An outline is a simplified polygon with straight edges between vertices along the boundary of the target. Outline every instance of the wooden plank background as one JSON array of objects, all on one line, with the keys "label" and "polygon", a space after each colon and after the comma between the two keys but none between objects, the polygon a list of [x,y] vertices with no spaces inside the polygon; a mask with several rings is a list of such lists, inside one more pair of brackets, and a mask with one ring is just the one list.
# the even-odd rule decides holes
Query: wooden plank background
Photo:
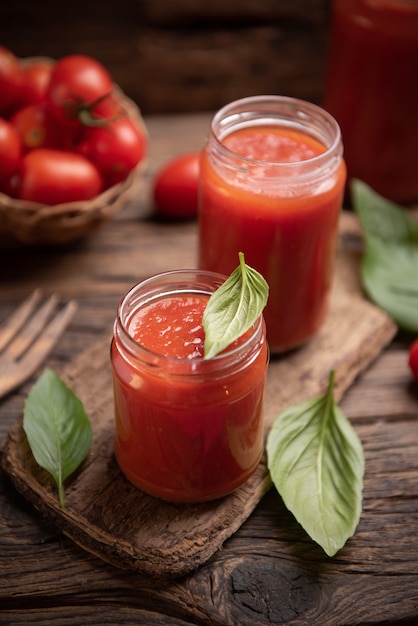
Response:
[{"label": "wooden plank background", "polygon": [[103,62],[117,83],[141,108],[145,114],[213,110],[234,99],[255,94],[272,93],[298,97],[317,102],[321,101],[329,22],[329,0],[210,0],[124,0],[120,1],[74,0],[70,3],[50,0],[16,0],[1,3],[0,44],[8,47],[20,56],[46,55],[55,58],[72,53],[88,54]]}]

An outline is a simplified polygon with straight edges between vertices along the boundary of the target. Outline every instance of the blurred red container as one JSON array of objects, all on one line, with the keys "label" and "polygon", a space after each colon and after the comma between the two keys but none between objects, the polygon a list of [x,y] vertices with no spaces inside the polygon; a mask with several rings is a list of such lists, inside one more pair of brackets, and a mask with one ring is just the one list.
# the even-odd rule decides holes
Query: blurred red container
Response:
[{"label": "blurred red container", "polygon": [[418,0],[332,0],[331,36],[325,89],[324,106],[337,120],[341,128],[349,179],[355,177],[367,183],[382,195],[397,202],[408,203],[418,199],[418,165],[417,150],[418,128]]}]

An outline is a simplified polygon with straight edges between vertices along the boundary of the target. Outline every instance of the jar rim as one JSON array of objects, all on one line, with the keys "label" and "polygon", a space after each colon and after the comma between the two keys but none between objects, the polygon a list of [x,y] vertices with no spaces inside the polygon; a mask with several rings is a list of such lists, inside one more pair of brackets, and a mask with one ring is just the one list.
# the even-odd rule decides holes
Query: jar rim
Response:
[{"label": "jar rim", "polygon": [[[294,169],[295,167],[321,165],[333,156],[342,156],[343,150],[341,129],[335,118],[324,109],[313,103],[300,99],[288,96],[272,95],[260,95],[242,98],[234,101],[219,109],[212,119],[209,132],[209,139],[215,141],[217,148],[224,158],[238,160],[249,165],[269,166],[278,167],[283,171]],[[222,142],[223,138],[238,128],[247,127],[256,120],[258,125],[265,125],[269,122],[290,128],[296,128],[321,141],[325,148],[324,152],[304,160],[287,162],[283,161],[262,160],[247,157],[229,148]],[[312,127],[313,122],[322,124],[322,133]],[[325,141],[325,134],[328,134],[328,142]]]},{"label": "jar rim", "polygon": [[[200,374],[207,370],[216,370],[228,367],[244,354],[251,351],[256,337],[262,338],[264,321],[261,314],[252,326],[253,330],[248,337],[237,346],[231,349],[227,349],[211,358],[197,357],[192,359],[161,354],[145,347],[135,340],[129,332],[129,322],[140,307],[173,294],[190,293],[209,295],[215,291],[214,285],[221,285],[228,276],[215,272],[197,269],[183,269],[179,270],[171,270],[154,275],[138,283],[129,289],[118,305],[117,316],[114,323],[114,337],[119,339],[125,349],[133,358],[138,358],[151,365],[155,366],[179,368],[178,375],[191,374]],[[141,289],[145,290],[142,300],[138,293]],[[210,292],[209,280],[213,280],[213,288]],[[163,285],[168,288],[166,292],[161,289]],[[131,302],[131,311],[126,310]],[[133,305],[131,299],[136,299]],[[175,284],[181,285],[176,289]],[[198,276],[200,281],[195,281]],[[180,277],[183,282],[179,283]],[[172,374],[177,374],[174,370]]]}]

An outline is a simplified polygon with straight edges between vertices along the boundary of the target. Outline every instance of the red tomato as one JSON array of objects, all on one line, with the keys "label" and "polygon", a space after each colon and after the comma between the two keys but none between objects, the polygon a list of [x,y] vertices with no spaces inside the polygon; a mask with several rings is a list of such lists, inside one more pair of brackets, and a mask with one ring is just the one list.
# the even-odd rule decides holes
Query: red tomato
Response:
[{"label": "red tomato", "polygon": [[94,104],[110,95],[114,86],[110,75],[101,63],[94,59],[83,55],[69,55],[62,58],[55,63],[51,76],[47,92],[47,98],[51,106],[51,110],[58,120],[73,120],[77,119],[81,111],[92,108]]},{"label": "red tomato", "polygon": [[20,174],[16,173],[4,180],[0,180],[0,191],[10,197],[14,198],[18,198],[19,194],[19,175]]},{"label": "red tomato", "polygon": [[23,157],[20,170],[20,191],[19,198],[51,205],[68,202],[91,199],[103,190],[103,182],[101,174],[93,164],[81,155],[54,149],[40,148],[29,152]]},{"label": "red tomato", "polygon": [[83,132],[83,140],[76,150],[92,161],[103,173],[109,187],[125,179],[129,173],[145,155],[146,149],[146,136],[133,123],[127,116],[118,118],[105,126],[97,127],[86,127]]},{"label": "red tomato", "polygon": [[118,118],[125,115],[124,111],[116,97],[111,93],[100,99],[95,103],[80,112],[79,119],[82,123],[84,127],[88,126],[95,127],[105,126],[113,122]]},{"label": "red tomato", "polygon": [[0,115],[7,116],[12,113],[19,97],[22,80],[22,69],[19,61],[15,55],[9,50],[0,45]]},{"label": "red tomato", "polygon": [[9,122],[0,118],[0,180],[5,180],[9,178],[17,171],[22,151],[19,135],[13,125]]},{"label": "red tomato", "polygon": [[20,137],[24,151],[41,147],[58,147],[58,142],[56,137],[57,132],[55,127],[47,113],[45,103],[39,103],[27,106],[14,113],[10,119],[11,122],[16,129]]},{"label": "red tomato", "polygon": [[22,82],[19,99],[19,106],[22,107],[42,102],[46,99],[46,95],[53,67],[53,63],[45,60],[41,60],[35,61],[28,65],[22,65]]},{"label": "red tomato", "polygon": [[189,152],[176,157],[168,162],[158,173],[155,180],[153,192],[155,205],[158,213],[166,217],[183,219],[197,216],[198,197],[199,167],[199,152]]},{"label": "red tomato", "polygon": [[416,339],[412,344],[410,347],[409,354],[409,358],[408,363],[414,377],[417,382],[418,380],[418,339]]}]

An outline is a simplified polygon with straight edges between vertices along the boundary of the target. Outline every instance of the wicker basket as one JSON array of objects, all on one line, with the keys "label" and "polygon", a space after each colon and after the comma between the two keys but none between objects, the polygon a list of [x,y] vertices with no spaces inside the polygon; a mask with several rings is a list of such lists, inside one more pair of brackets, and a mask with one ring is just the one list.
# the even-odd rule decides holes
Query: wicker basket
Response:
[{"label": "wicker basket", "polygon": [[[125,180],[109,188],[91,200],[66,203],[50,206],[42,204],[15,199],[0,192],[0,234],[10,236],[23,244],[34,245],[44,244],[57,246],[67,244],[82,238],[94,231],[102,224],[114,216],[137,194],[143,179],[143,173],[146,166],[146,159],[142,159]],[[135,103],[124,95],[121,90],[115,87],[116,95],[123,109],[134,123],[147,135],[147,131],[140,112]],[[30,63],[30,58],[24,61]]]}]

